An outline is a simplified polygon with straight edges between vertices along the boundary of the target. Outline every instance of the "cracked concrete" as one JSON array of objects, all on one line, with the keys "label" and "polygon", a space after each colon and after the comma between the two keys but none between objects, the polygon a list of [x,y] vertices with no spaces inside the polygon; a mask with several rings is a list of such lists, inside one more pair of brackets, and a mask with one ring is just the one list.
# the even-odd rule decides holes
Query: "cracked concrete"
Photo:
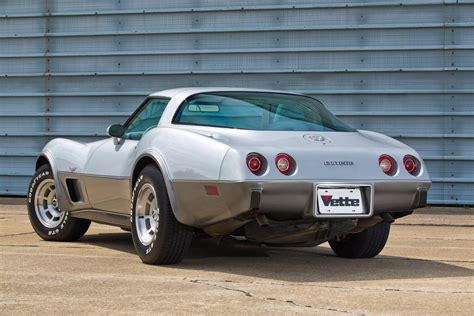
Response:
[{"label": "cracked concrete", "polygon": [[[261,300],[275,301],[299,307],[309,308],[318,311],[332,311],[342,313],[352,314],[359,315],[364,315],[362,314],[356,314],[348,311],[332,308],[319,308],[315,306],[309,305],[299,304],[292,300],[286,300],[280,299],[273,297],[262,297],[256,296],[251,293],[250,292],[235,288],[232,288],[220,285],[207,280],[199,280],[195,279],[193,280],[189,280],[190,282],[220,288],[227,291],[232,291],[241,293],[248,297],[255,298]],[[235,282],[226,279],[225,283],[233,283]]]},{"label": "cracked concrete", "polygon": [[425,210],[401,220],[394,226],[387,246],[379,257],[365,260],[348,260],[335,257],[326,244],[316,248],[279,248],[231,247],[203,241],[194,243],[188,256],[180,265],[163,267],[143,265],[135,254],[129,233],[113,227],[93,224],[87,235],[75,243],[54,243],[42,241],[34,234],[27,217],[25,207],[21,205],[0,205],[0,314],[71,314],[110,313],[125,314],[148,313],[221,314],[316,314],[320,315],[421,314],[472,314],[474,303],[474,222],[472,212],[454,209]]}]

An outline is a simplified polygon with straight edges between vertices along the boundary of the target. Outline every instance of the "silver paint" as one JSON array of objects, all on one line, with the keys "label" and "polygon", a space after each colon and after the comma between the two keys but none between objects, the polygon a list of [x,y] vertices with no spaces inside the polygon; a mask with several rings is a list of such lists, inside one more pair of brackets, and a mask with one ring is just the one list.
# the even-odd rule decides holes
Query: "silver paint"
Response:
[{"label": "silver paint", "polygon": [[[125,215],[129,212],[132,174],[137,163],[142,157],[149,157],[154,160],[162,172],[175,216],[180,222],[192,226],[201,226],[234,217],[249,210],[250,188],[263,188],[261,212],[280,214],[298,214],[309,217],[313,216],[313,185],[320,183],[366,183],[374,186],[373,208],[375,213],[383,211],[406,211],[413,208],[413,201],[419,188],[429,189],[431,182],[423,161],[416,151],[404,144],[384,135],[367,131],[342,132],[261,131],[231,129],[212,127],[173,124],[172,119],[178,107],[189,97],[198,93],[226,91],[253,91],[276,92],[271,90],[224,88],[179,88],[154,93],[148,97],[167,97],[171,98],[157,126],[144,134],[140,141],[120,139],[115,143],[112,138],[86,144],[64,139],[55,139],[47,144],[41,154],[47,157],[52,167],[55,178],[60,207],[71,211],[76,210],[96,209]],[[58,173],[80,179],[85,193],[84,202],[72,203],[65,192],[64,176],[59,180]],[[258,152],[268,160],[267,169],[262,176],[253,175],[246,166],[245,158],[249,152]],[[296,171],[289,176],[281,174],[274,166],[274,157],[281,152],[289,153],[296,161]],[[398,169],[394,176],[386,176],[378,167],[378,157],[382,154],[390,154],[398,163]],[[416,176],[409,174],[403,167],[403,157],[408,154],[415,156],[421,163],[421,172]],[[217,183],[221,193],[218,197],[205,195],[204,187],[205,183]],[[334,161],[350,161],[353,165],[324,165]]]}]

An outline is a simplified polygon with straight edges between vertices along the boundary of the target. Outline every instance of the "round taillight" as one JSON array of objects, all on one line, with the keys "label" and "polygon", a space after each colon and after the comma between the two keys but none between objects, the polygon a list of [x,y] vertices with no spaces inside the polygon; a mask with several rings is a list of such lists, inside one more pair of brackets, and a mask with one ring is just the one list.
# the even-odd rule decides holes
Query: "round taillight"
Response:
[{"label": "round taillight", "polygon": [[406,157],[405,155],[403,162],[404,162],[404,166],[407,172],[408,172],[411,174],[415,174],[416,171],[418,166],[416,158],[412,157],[414,156],[407,155]]},{"label": "round taillight", "polygon": [[290,173],[292,166],[292,160],[289,155],[285,154],[278,154],[275,159],[275,163],[277,168],[281,173],[286,175]]},{"label": "round taillight", "polygon": [[391,174],[394,168],[394,162],[393,158],[387,155],[381,155],[379,158],[379,165],[383,172],[388,175],[392,175]]},{"label": "round taillight", "polygon": [[262,159],[260,155],[255,153],[253,153],[248,155],[246,160],[247,166],[252,173],[257,174],[261,171],[262,167]]}]

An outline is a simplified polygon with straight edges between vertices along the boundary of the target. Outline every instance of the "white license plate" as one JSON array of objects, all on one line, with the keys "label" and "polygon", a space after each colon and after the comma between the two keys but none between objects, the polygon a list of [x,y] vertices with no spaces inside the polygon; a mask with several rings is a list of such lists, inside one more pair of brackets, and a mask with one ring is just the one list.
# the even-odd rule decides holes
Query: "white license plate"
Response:
[{"label": "white license plate", "polygon": [[317,202],[319,214],[328,215],[332,214],[337,215],[366,214],[366,212],[362,198],[360,188],[317,188]]}]

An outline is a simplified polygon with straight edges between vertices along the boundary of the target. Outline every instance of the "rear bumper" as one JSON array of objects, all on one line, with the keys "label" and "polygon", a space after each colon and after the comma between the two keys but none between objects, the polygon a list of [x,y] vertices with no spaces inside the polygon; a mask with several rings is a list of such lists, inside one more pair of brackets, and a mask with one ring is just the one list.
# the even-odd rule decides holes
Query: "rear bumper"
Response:
[{"label": "rear bumper", "polygon": [[[431,185],[431,181],[398,181],[394,182],[384,181],[353,182],[315,181],[276,181],[260,182],[254,181],[238,182],[173,181],[173,187],[175,198],[175,214],[179,221],[187,225],[198,227],[202,227],[229,219],[238,217],[252,210],[279,220],[306,218],[317,218],[314,202],[315,185],[346,185],[351,183],[369,185],[371,190],[364,190],[366,199],[370,201],[371,213],[360,217],[367,217],[386,212],[406,212],[426,205],[427,192]],[[206,191],[206,187],[217,187],[217,193],[213,190],[211,195]]]}]

